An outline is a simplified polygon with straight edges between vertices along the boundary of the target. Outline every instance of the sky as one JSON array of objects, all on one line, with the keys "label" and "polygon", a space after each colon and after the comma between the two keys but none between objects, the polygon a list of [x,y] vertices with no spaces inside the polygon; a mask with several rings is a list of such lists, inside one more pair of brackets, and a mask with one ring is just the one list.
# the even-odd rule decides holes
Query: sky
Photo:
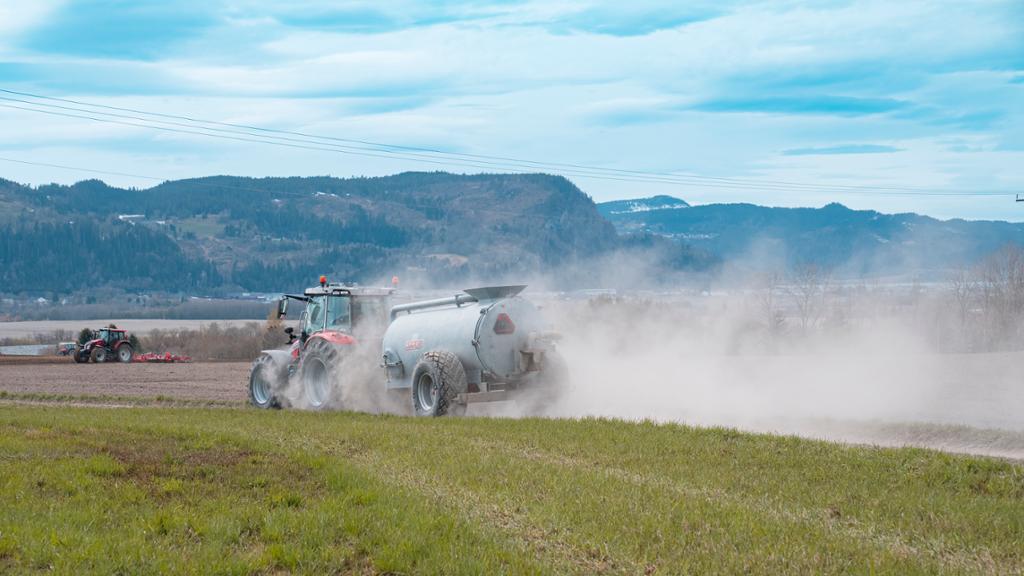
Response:
[{"label": "sky", "polygon": [[[373,176],[413,170],[468,172],[535,169],[565,175],[597,201],[667,194],[695,203],[746,202],[776,206],[821,206],[830,202],[885,212],[918,212],[944,218],[1024,220],[1024,204],[1012,201],[1024,186],[1024,1],[866,1],[678,2],[448,1],[68,0],[0,1],[0,89],[75,101],[78,105],[0,92],[0,177],[32,184],[99,178],[117,185],[147,187],[159,180],[219,174]],[[121,117],[68,110],[95,104],[340,139],[349,144],[278,146],[219,131],[220,138],[132,125],[134,113],[95,108]],[[352,140],[435,150],[445,154],[355,144]],[[164,117],[163,127],[195,131],[192,123]],[[116,119],[123,125],[58,114]],[[52,165],[122,174],[90,173]]]}]

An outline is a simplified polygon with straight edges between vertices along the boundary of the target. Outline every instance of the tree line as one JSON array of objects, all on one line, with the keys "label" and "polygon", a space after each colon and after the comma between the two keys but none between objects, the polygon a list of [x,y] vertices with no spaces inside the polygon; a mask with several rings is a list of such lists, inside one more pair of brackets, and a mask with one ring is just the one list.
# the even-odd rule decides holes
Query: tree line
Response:
[{"label": "tree line", "polygon": [[0,228],[0,291],[5,293],[46,292],[65,294],[86,290],[93,286],[116,286],[128,292],[155,291],[173,292],[201,290],[221,285],[223,278],[211,263],[188,258],[176,243],[165,235],[142,227],[119,222],[103,223],[85,221],[59,224],[42,222]]}]

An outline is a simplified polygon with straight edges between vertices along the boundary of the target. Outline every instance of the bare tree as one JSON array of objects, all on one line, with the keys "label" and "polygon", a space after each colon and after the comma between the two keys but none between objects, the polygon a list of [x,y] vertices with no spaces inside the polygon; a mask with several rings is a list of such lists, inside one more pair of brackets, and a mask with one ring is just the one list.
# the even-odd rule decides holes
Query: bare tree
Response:
[{"label": "bare tree", "polygon": [[814,327],[821,318],[825,308],[825,297],[829,281],[829,275],[815,264],[804,264],[796,268],[791,275],[787,290],[794,304],[799,318],[802,331],[806,332],[808,328]]},{"label": "bare tree", "polygon": [[955,271],[950,278],[950,288],[952,295],[956,302],[961,329],[966,326],[967,318],[974,297],[978,287],[977,275],[967,268],[963,267]]},{"label": "bare tree", "polygon": [[769,334],[774,335],[782,331],[785,323],[785,318],[779,307],[778,298],[783,279],[782,274],[776,271],[772,271],[762,274],[759,278],[758,284],[760,289],[758,295],[758,302],[762,316]]},{"label": "bare tree", "polygon": [[1024,316],[1024,252],[1019,245],[1009,244],[984,260],[979,268],[977,284],[985,320],[985,326],[990,346],[1005,347],[1007,339],[1016,340],[1021,334],[1021,321]]}]

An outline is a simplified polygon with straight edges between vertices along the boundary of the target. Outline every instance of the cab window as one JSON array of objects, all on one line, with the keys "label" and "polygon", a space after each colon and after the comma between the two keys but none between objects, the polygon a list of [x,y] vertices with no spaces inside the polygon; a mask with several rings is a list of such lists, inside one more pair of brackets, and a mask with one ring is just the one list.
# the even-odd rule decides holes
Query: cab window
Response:
[{"label": "cab window", "polygon": [[326,329],[341,330],[349,330],[351,325],[351,319],[350,298],[346,297],[329,297],[328,301],[327,320]]},{"label": "cab window", "polygon": [[314,297],[307,302],[305,313],[304,332],[311,334],[322,329],[324,321],[324,296]]}]

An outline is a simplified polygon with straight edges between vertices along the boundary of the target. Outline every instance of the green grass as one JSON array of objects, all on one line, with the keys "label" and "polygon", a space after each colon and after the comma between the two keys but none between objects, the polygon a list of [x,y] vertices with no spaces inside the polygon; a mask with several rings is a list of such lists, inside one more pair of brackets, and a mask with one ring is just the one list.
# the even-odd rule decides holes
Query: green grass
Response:
[{"label": "green grass", "polygon": [[32,403],[48,403],[64,405],[69,403],[80,404],[92,404],[104,406],[154,406],[177,407],[240,407],[246,404],[241,401],[178,398],[164,395],[150,396],[137,396],[94,394],[43,393],[27,392],[9,392],[0,390],[0,401]]},{"label": "green grass", "polygon": [[600,420],[415,419],[361,415],[190,408],[101,408],[0,405],[0,573],[288,573],[581,573],[668,574],[691,573],[1024,573],[1024,465],[913,449],[876,449],[712,429]]}]

